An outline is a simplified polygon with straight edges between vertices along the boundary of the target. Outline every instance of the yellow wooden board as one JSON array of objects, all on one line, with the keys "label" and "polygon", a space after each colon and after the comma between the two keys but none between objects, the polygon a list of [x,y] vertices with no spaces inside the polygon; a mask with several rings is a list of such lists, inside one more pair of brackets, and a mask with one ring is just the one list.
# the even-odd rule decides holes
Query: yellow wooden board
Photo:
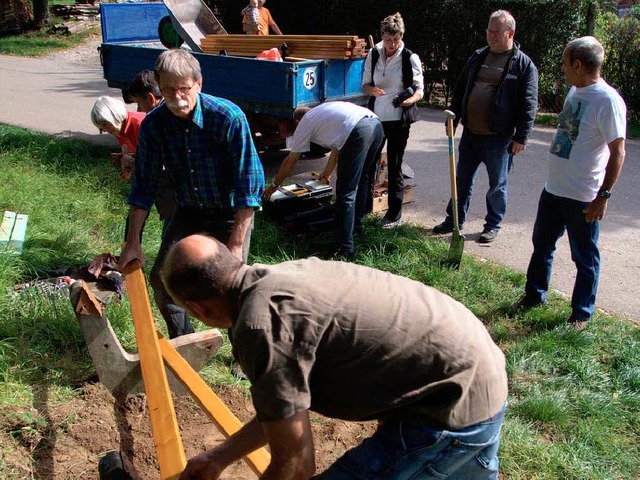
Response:
[{"label": "yellow wooden board", "polygon": [[130,303],[138,348],[138,353],[147,400],[152,428],[160,469],[160,479],[165,480],[171,480],[177,478],[186,466],[186,459],[182,442],[179,432],[177,420],[156,331],[144,276],[138,260],[129,263],[125,269],[125,278],[127,291]]},{"label": "yellow wooden board", "polygon": [[[182,383],[192,397],[210,417],[220,431],[227,438],[242,428],[243,424],[237,419],[233,413],[202,379],[166,339],[160,336],[159,343],[162,355],[167,366]],[[270,455],[265,448],[261,448],[244,457],[245,461],[258,476],[262,475],[270,463]]]}]

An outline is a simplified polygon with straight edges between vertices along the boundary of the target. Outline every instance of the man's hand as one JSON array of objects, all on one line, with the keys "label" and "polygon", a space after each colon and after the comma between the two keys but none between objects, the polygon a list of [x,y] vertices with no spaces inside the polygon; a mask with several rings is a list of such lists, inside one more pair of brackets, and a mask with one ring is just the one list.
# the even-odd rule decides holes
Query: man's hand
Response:
[{"label": "man's hand", "polygon": [[214,453],[216,453],[212,450],[203,453],[192,458],[188,461],[185,469],[178,478],[178,480],[217,480],[224,469],[224,466],[218,465]]},{"label": "man's hand", "polygon": [[141,266],[144,266],[145,262],[145,258],[142,250],[140,242],[136,242],[128,241],[123,245],[118,265],[118,268],[123,272],[127,264],[136,259],[140,261]]},{"label": "man's hand", "polygon": [[510,152],[513,156],[525,150],[526,146],[523,144],[519,143],[515,141],[512,141],[510,147]]},{"label": "man's hand", "polygon": [[606,211],[607,205],[607,199],[597,196],[587,207],[583,212],[585,214],[585,218],[586,222],[590,223],[599,220],[603,219]]},{"label": "man's hand", "polygon": [[270,201],[270,199],[272,195],[278,188],[275,184],[271,184],[270,185],[266,187],[263,193],[263,197],[262,197],[264,201]]}]

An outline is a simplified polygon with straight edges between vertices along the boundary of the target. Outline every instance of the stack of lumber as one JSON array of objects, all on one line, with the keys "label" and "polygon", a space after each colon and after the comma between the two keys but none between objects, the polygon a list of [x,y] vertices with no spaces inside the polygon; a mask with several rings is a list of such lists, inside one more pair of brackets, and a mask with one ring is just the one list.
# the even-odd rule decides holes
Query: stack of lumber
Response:
[{"label": "stack of lumber", "polygon": [[203,52],[217,54],[224,49],[228,55],[239,56],[248,56],[255,57],[262,51],[281,47],[284,42],[287,46],[287,56],[309,59],[342,59],[366,56],[365,47],[365,40],[352,35],[271,35],[266,36],[254,35],[214,35],[206,35],[201,42],[201,48]]},{"label": "stack of lumber", "polygon": [[60,17],[67,19],[71,18],[80,19],[95,18],[99,13],[99,6],[87,3],[86,4],[64,5],[51,5],[50,10],[53,16]]}]

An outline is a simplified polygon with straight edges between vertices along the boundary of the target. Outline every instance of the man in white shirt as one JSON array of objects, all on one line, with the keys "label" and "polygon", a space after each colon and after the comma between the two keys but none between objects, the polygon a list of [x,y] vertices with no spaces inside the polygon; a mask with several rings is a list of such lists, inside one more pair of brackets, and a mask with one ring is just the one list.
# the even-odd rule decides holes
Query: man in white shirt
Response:
[{"label": "man in white shirt", "polygon": [[361,226],[366,210],[367,192],[372,182],[369,172],[384,138],[383,128],[377,116],[366,108],[347,102],[327,102],[311,109],[307,107],[299,107],[294,113],[290,152],[283,162],[272,183],[265,190],[263,197],[267,202],[280,185],[291,173],[300,156],[309,150],[312,142],[332,150],[328,165],[318,178],[328,181],[337,162],[335,217],[336,246],[334,256],[352,257],[354,249],[353,231]]},{"label": "man in white shirt", "polygon": [[600,261],[598,241],[601,220],[604,216],[611,193],[620,173],[625,157],[626,107],[622,98],[600,75],[604,54],[603,46],[594,37],[582,37],[570,42],[564,50],[563,67],[566,80],[572,86],[566,98],[563,110],[558,118],[558,126],[548,155],[549,173],[540,200],[532,238],[534,249],[528,269],[525,293],[518,306],[524,308],[529,308],[546,302],[556,241],[567,231],[573,260],[578,270],[572,296],[572,311],[569,321],[576,329],[583,329],[594,312],[598,282]]}]

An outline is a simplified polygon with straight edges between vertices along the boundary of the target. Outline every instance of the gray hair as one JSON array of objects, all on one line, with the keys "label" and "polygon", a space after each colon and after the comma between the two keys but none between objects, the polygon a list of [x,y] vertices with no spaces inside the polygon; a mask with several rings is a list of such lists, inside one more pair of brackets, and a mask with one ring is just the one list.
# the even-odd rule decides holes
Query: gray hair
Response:
[{"label": "gray hair", "polygon": [[504,18],[506,24],[509,29],[515,31],[516,27],[516,22],[514,18],[510,12],[506,10],[497,10],[490,15],[489,22],[496,19]]},{"label": "gray hair", "polygon": [[381,23],[381,34],[395,35],[397,34],[404,35],[405,29],[404,22],[399,12],[386,17]]},{"label": "gray hair", "polygon": [[601,43],[595,38],[591,36],[584,36],[574,40],[569,43],[565,50],[571,65],[578,59],[585,67],[585,71],[588,73],[596,73],[600,70],[604,60],[604,49]]},{"label": "gray hair", "polygon": [[115,98],[107,96],[101,96],[95,103],[91,111],[91,121],[97,128],[101,129],[107,123],[117,127],[123,124],[127,117],[127,110],[124,102]]},{"label": "gray hair", "polygon": [[160,74],[167,74],[175,77],[184,78],[188,78],[194,81],[199,81],[202,77],[200,65],[198,61],[192,54],[185,50],[181,49],[170,49],[161,53],[157,59],[154,68],[154,76],[159,83]]}]

